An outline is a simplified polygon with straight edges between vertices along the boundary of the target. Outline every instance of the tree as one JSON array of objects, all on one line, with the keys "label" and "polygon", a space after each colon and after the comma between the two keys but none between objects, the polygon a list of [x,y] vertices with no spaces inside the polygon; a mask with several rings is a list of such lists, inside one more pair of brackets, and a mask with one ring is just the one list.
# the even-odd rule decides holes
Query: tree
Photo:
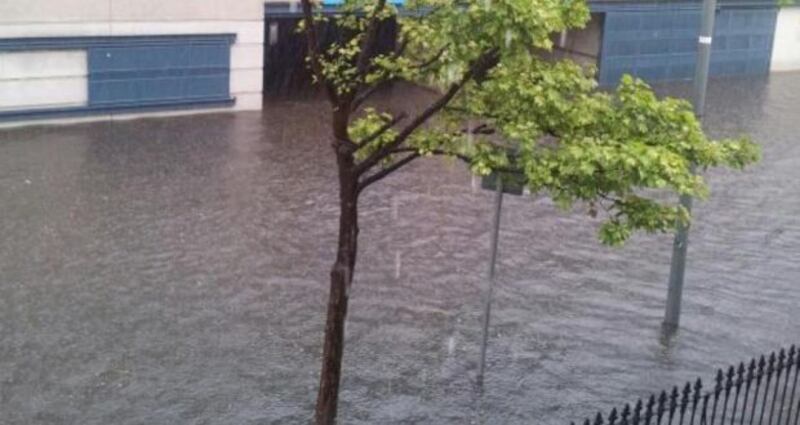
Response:
[{"label": "tree", "polygon": [[[728,166],[739,168],[757,159],[758,149],[746,139],[713,141],[704,134],[689,103],[679,99],[658,99],[644,82],[625,76],[614,92],[598,91],[593,72],[568,61],[548,59],[554,33],[583,26],[589,18],[588,7],[580,0],[409,0],[401,13],[385,0],[346,0],[334,18],[323,16],[312,0],[302,0],[303,19],[301,26],[306,35],[309,65],[317,82],[324,88],[332,108],[331,143],[337,161],[340,210],[338,248],[330,279],[322,368],[315,416],[317,425],[333,425],[336,418],[348,300],[357,256],[359,195],[366,189],[420,157],[447,156],[463,159],[476,174],[517,170],[524,173],[531,193],[545,193],[566,209],[579,202],[588,204],[590,214],[605,213],[608,217],[599,232],[601,241],[614,245],[623,243],[635,230],[664,233],[689,220],[688,212],[658,194],[663,191],[702,197],[707,193],[703,177],[693,174],[692,167]],[[438,88],[438,96],[420,112],[391,114],[363,106],[365,101],[380,88],[400,79]],[[380,24],[397,18],[399,32],[395,49],[382,54],[375,51]],[[322,46],[317,35],[321,24],[334,25],[341,35],[336,42]]]}]

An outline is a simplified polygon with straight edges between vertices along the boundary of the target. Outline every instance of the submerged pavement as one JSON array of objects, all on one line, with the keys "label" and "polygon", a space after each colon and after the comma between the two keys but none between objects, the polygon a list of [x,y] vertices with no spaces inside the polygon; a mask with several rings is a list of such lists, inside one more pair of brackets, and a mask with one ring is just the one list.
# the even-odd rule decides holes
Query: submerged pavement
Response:
[{"label": "submerged pavement", "polygon": [[[326,139],[327,105],[312,101],[271,103],[261,112],[0,130],[0,424],[307,424],[316,393],[329,268],[334,256],[337,209],[334,162]],[[707,128],[717,136],[749,134],[763,147],[763,163],[742,172],[715,169],[707,174],[713,195],[697,205],[691,237],[682,329],[671,341],[662,338],[661,328],[672,240],[670,235],[638,235],[622,249],[597,244],[597,223],[580,211],[565,214],[545,199],[506,197],[488,368],[483,393],[474,384],[479,350],[481,301],[488,256],[492,195],[475,188],[462,164],[433,159],[420,162],[366,191],[362,203],[360,256],[348,323],[341,411],[342,424],[564,424],[700,376],[707,379],[720,367],[800,341],[798,318],[800,294],[800,74],[775,74],[765,80],[727,79],[711,83]],[[393,101],[414,103],[414,95],[395,90]],[[688,86],[668,86],[663,92],[688,93]]]}]

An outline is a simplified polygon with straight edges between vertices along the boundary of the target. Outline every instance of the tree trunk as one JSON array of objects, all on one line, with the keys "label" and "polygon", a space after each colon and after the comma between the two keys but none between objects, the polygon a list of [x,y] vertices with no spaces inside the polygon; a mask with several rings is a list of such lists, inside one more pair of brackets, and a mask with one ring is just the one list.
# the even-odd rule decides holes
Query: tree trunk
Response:
[{"label": "tree trunk", "polygon": [[334,425],[336,417],[344,342],[344,332],[350,288],[352,282],[357,250],[358,222],[357,201],[358,195],[357,186],[358,180],[355,174],[352,153],[337,152],[337,160],[339,172],[340,194],[340,212],[338,246],[336,260],[330,273],[330,289],[327,313],[321,375],[315,415],[316,425]]}]

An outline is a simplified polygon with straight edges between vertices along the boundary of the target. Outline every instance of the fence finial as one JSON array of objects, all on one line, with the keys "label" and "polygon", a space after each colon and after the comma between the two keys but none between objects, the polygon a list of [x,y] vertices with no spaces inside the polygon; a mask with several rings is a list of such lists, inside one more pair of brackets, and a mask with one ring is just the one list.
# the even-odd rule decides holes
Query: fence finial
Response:
[{"label": "fence finial", "polygon": [[629,404],[626,404],[622,411],[621,416],[620,425],[629,425],[629,422],[628,417],[629,417],[631,413],[631,409]]},{"label": "fence finial", "polygon": [[687,382],[684,387],[682,391],[682,395],[680,405],[680,411],[682,417],[684,415],[689,404],[691,391],[692,391],[691,383]]},{"label": "fence finial", "polygon": [[760,382],[761,377],[763,377],[765,369],[766,363],[766,361],[765,356],[762,355],[759,360],[758,364],[758,368],[756,376],[759,382]]},{"label": "fence finial", "polygon": [[734,366],[730,366],[727,373],[725,387],[726,391],[730,391],[730,390],[733,386],[733,379],[735,375],[735,368]]},{"label": "fence finial", "polygon": [[700,378],[698,377],[694,384],[693,405],[693,410],[696,410],[700,399],[702,395],[702,382]]},{"label": "fence finial", "polygon": [[603,425],[604,421],[603,420],[602,414],[599,412],[598,412],[595,420],[594,425]]},{"label": "fence finial", "polygon": [[776,357],[775,352],[772,352],[769,358],[767,371],[768,375],[770,375],[774,372],[775,368]]},{"label": "fence finial", "polygon": [[756,365],[756,360],[752,359],[748,368],[748,371],[747,378],[748,384],[753,378],[755,373]]},{"label": "fence finial", "polygon": [[778,358],[777,368],[779,373],[783,369],[785,364],[786,354],[784,349],[781,349],[779,353]]},{"label": "fence finial", "polygon": [[668,422],[671,423],[678,406],[679,391],[677,386],[674,386],[669,396],[669,407]]},{"label": "fence finial", "polygon": [[795,364],[796,368],[800,368],[800,349],[799,347],[796,351]]},{"label": "fence finial", "polygon": [[641,419],[641,415],[643,407],[643,403],[641,399],[639,399],[636,404],[634,410],[632,421],[632,425],[638,425]]},{"label": "fence finial", "polygon": [[745,369],[744,362],[740,362],[737,372],[736,384],[737,388],[741,387],[742,384],[744,379]]},{"label": "fence finial", "polygon": [[668,398],[667,393],[666,391],[662,391],[659,396],[658,402],[657,417],[659,424],[665,412],[667,407],[666,405]]},{"label": "fence finial", "polygon": [[655,405],[656,401],[655,395],[651,395],[646,405],[646,407],[644,419],[646,424],[649,424],[654,414],[653,409]]},{"label": "fence finial", "polygon": [[617,409],[615,408],[613,408],[608,418],[608,424],[611,425],[615,425],[618,415],[617,413]]}]

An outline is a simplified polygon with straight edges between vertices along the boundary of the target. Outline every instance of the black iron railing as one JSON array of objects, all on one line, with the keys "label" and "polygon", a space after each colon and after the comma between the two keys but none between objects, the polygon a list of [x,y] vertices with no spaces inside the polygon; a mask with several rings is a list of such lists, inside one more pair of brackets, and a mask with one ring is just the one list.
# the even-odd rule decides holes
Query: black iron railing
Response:
[{"label": "black iron railing", "polygon": [[687,383],[681,388],[676,386],[670,391],[663,391],[658,395],[652,395],[646,400],[641,399],[632,406],[626,404],[622,410],[614,409],[606,416],[599,412],[593,419],[586,419],[582,425],[743,425],[798,425],[800,418],[800,391],[797,387],[800,367],[800,351],[793,345],[788,351],[784,350],[730,367],[726,370],[720,369],[711,388],[705,388],[701,380]]}]

